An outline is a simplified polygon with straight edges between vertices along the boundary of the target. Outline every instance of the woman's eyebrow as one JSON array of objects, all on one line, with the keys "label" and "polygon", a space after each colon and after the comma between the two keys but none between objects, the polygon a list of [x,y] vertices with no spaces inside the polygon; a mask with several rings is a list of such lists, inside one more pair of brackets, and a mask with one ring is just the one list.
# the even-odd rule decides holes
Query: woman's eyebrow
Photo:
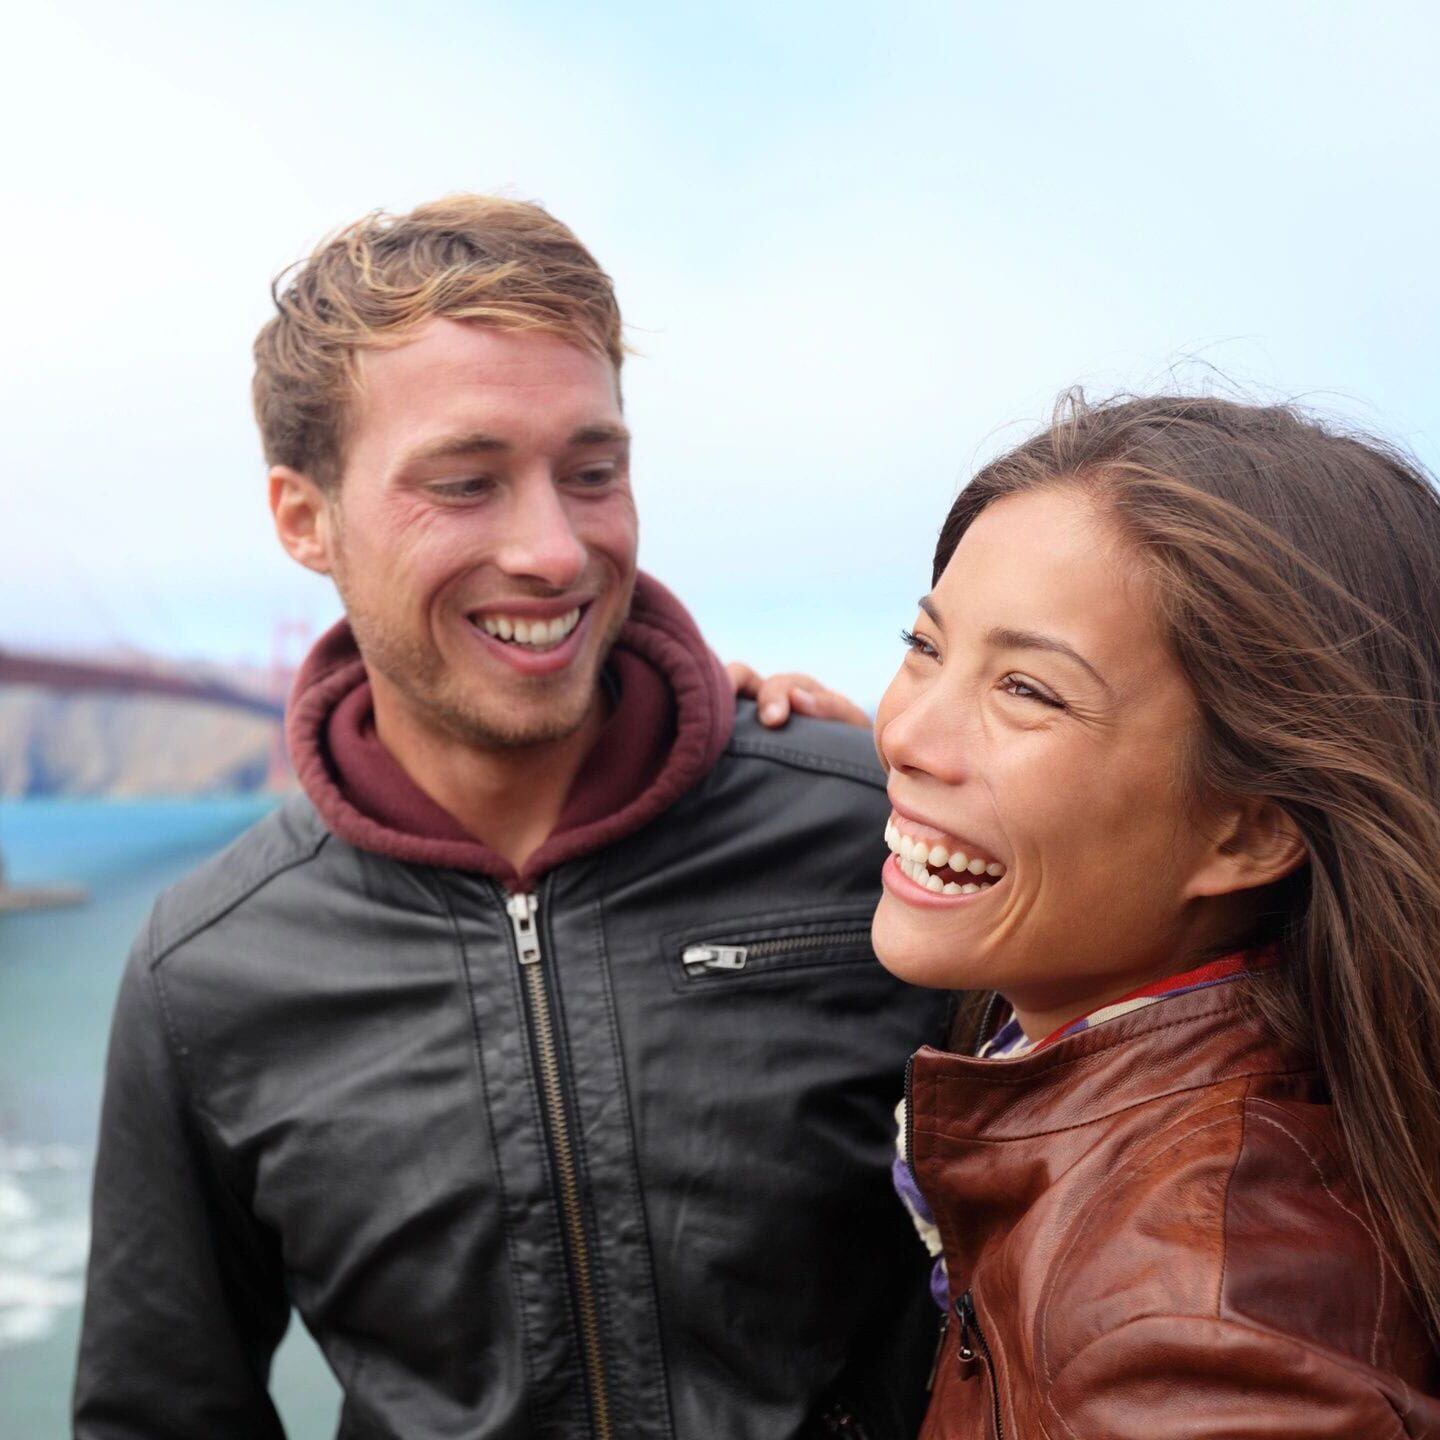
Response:
[{"label": "woman's eyebrow", "polygon": [[943,634],[945,628],[937,608],[928,595],[919,599],[918,606],[931,620]]},{"label": "woman's eyebrow", "polygon": [[1035,632],[1001,627],[990,629],[986,636],[987,644],[998,649],[1020,649],[1039,650],[1064,656],[1076,662],[1088,672],[1108,693],[1112,693],[1110,687],[1098,670],[1085,657],[1064,641]]}]

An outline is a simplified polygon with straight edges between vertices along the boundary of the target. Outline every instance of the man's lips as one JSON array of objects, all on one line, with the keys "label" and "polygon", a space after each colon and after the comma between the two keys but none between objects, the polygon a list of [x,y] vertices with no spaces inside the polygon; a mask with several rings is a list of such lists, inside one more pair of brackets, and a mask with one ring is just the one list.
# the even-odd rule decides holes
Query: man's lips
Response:
[{"label": "man's lips", "polygon": [[575,659],[589,631],[593,607],[591,601],[564,597],[551,601],[498,602],[466,613],[470,635],[489,653],[524,675],[547,675],[564,669]]}]

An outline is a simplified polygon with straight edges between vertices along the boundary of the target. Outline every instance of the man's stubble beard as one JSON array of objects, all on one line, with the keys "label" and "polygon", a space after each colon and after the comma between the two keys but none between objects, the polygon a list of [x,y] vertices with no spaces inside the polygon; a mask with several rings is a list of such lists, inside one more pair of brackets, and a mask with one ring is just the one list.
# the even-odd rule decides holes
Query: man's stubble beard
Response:
[{"label": "man's stubble beard", "polygon": [[517,749],[548,745],[567,739],[583,726],[596,701],[600,670],[628,620],[629,598],[600,645],[595,663],[584,679],[571,671],[557,677],[517,677],[533,697],[525,715],[517,715],[499,695],[489,704],[466,694],[437,648],[413,636],[397,632],[384,617],[372,613],[354,598],[337,569],[332,575],[367,671],[381,675],[425,724],[454,740],[478,749]]}]

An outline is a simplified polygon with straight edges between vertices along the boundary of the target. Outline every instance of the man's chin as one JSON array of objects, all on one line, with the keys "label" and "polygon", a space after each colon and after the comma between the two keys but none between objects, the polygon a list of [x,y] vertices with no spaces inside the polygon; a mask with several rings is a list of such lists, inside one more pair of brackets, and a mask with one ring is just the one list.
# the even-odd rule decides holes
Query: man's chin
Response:
[{"label": "man's chin", "polygon": [[517,697],[509,703],[497,703],[498,697],[488,693],[483,700],[454,699],[432,708],[432,718],[453,738],[478,748],[516,750],[539,748],[565,742],[594,722],[602,703],[598,674],[583,684],[573,683],[562,692],[545,696]]}]

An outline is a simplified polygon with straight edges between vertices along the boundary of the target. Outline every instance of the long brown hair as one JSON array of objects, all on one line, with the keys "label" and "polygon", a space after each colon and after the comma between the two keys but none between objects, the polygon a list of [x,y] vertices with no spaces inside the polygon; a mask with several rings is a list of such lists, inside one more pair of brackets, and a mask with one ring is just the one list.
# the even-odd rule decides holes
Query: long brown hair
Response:
[{"label": "long brown hair", "polygon": [[1418,1306],[1440,1336],[1440,721],[1440,494],[1422,468],[1390,446],[1344,432],[1286,406],[1249,405],[1210,397],[1126,397],[1093,405],[1077,393],[1064,398],[1049,428],[982,469],[953,505],[936,547],[937,580],[967,527],[988,504],[1015,491],[1065,484],[1088,490],[1151,570],[1169,639],[1194,689],[1203,719],[1190,770],[1197,793],[1270,798],[1285,809],[1304,835],[1309,864],[1276,891],[1264,939],[1278,943],[1288,962],[1256,994],[1271,1024],[1312,1052],[1324,1075],[1361,1189],[1413,1278]]}]

